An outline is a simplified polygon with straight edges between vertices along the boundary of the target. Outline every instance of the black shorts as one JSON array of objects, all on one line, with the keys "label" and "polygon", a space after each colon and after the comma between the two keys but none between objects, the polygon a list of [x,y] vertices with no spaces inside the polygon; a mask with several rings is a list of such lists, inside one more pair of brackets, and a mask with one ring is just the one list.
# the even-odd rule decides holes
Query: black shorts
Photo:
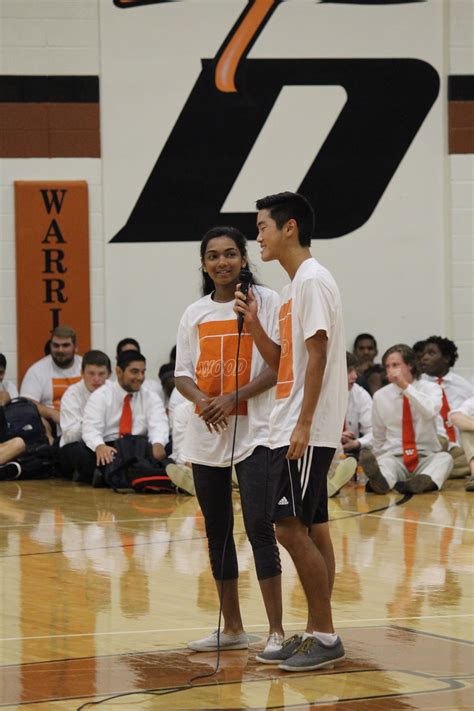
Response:
[{"label": "black shorts", "polygon": [[288,517],[299,517],[308,528],[311,524],[326,523],[328,519],[327,474],[335,452],[335,448],[308,446],[304,456],[298,460],[287,460],[288,445],[272,450],[272,477],[275,477],[275,496],[273,508],[273,521]]}]

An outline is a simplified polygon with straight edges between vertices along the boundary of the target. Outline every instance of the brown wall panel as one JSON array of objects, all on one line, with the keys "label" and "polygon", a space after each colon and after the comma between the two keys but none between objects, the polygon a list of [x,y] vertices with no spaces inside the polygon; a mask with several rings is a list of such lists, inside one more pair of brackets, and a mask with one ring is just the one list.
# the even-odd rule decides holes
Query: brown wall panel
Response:
[{"label": "brown wall panel", "polygon": [[52,103],[48,105],[48,123],[51,130],[99,130],[100,123],[99,104],[84,103],[80,104],[56,103]]},{"label": "brown wall panel", "polygon": [[459,129],[452,129],[449,133],[449,154],[474,154],[474,128],[461,128]]},{"label": "brown wall panel", "polygon": [[0,129],[5,130],[33,130],[38,131],[43,130],[47,130],[48,124],[48,105],[45,103],[0,103]]},{"label": "brown wall panel", "polygon": [[87,103],[32,103],[0,102],[0,157],[13,158],[48,157],[100,157],[100,127],[99,104]]},{"label": "brown wall panel", "polygon": [[50,131],[49,136],[49,157],[100,157],[100,138],[98,132],[93,130],[89,131]]},{"label": "brown wall panel", "polygon": [[48,157],[49,153],[49,135],[47,131],[23,130],[6,130],[2,132],[0,147],[0,157],[9,158],[21,158]]}]

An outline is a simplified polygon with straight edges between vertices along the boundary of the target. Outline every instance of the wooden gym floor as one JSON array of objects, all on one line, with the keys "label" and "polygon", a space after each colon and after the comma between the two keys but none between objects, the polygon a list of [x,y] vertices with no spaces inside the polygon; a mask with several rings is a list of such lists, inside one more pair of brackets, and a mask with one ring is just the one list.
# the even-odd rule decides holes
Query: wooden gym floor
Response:
[{"label": "wooden gym floor", "polygon": [[[473,494],[464,492],[462,481],[449,481],[442,493],[420,495],[404,501],[400,495],[375,496],[352,484],[330,503],[331,528],[338,568],[333,598],[334,618],[346,648],[347,659],[330,671],[290,674],[254,661],[266,635],[265,615],[236,495],[236,539],[241,569],[240,587],[243,618],[252,641],[250,650],[223,653],[218,674],[187,684],[193,676],[212,673],[217,655],[194,653],[186,649],[186,641],[210,633],[217,625],[218,602],[209,568],[203,521],[194,497],[123,495],[55,480],[0,484],[0,591],[2,606],[0,629],[0,708],[28,711],[66,711],[119,694],[134,693],[86,709],[352,709],[474,709],[473,603]],[[284,626],[289,634],[304,627],[304,599],[290,559],[283,553]],[[155,695],[178,686],[177,693]]]}]

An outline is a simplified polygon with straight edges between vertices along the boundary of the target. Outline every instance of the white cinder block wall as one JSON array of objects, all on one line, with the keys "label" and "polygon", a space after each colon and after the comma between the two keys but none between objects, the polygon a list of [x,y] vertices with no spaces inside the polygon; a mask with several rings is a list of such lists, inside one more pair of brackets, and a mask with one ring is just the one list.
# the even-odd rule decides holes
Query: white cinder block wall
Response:
[{"label": "white cinder block wall", "polygon": [[[84,75],[99,76],[99,0],[0,0],[1,38],[0,73],[6,75]],[[16,327],[14,209],[13,181],[18,180],[83,179],[89,183],[91,295],[92,345],[103,349],[105,324],[104,305],[104,244],[102,210],[101,160],[89,158],[33,158],[29,159],[2,159],[0,165],[0,350],[6,355],[8,363],[7,377],[16,382]]]},{"label": "white cinder block wall", "polygon": [[[474,376],[474,192],[474,154],[450,155],[450,202],[451,208],[450,233],[450,244],[451,276],[451,321],[447,334],[458,344],[459,358],[456,371],[468,379]],[[474,75],[474,3],[470,0],[451,0],[449,8],[449,75]]]},{"label": "white cinder block wall", "polygon": [[[112,0],[0,0],[1,36],[0,69],[1,74],[26,75],[100,75],[99,3]],[[16,382],[16,315],[13,181],[33,179],[83,179],[89,182],[92,309],[92,346],[103,349],[105,343],[104,282],[104,241],[102,211],[101,159],[2,159],[0,168],[0,350],[8,359],[8,377]],[[451,277],[449,299],[450,317],[444,333],[456,341],[460,355],[456,371],[472,379],[474,371],[474,300],[473,296],[474,190],[474,155],[450,155],[450,194],[448,198],[451,218],[449,223],[446,248],[447,262],[446,268]],[[449,26],[446,31],[446,44],[448,60],[447,74],[474,74],[474,10],[472,0],[450,0],[448,10]],[[420,338],[426,335],[420,323]]]}]

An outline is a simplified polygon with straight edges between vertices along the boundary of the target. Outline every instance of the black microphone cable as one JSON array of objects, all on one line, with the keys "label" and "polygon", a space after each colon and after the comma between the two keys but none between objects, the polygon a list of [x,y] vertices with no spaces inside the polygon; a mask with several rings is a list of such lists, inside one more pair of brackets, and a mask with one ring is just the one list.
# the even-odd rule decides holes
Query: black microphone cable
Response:
[{"label": "black microphone cable", "polygon": [[[87,702],[78,707],[76,711],[81,711],[87,707],[100,705],[108,701],[128,696],[141,695],[163,696],[187,690],[194,687],[194,682],[200,679],[210,678],[218,673],[220,666],[221,653],[220,636],[220,630],[222,622],[224,594],[224,582],[223,578],[225,557],[227,546],[233,525],[232,486],[232,476],[237,430],[239,395],[239,358],[244,319],[243,315],[239,313],[237,317],[237,344],[235,360],[235,392],[234,407],[235,411],[229,472],[229,487],[228,491],[229,503],[229,519],[223,546],[221,562],[221,575],[220,600],[218,616],[216,661],[214,669],[210,672],[191,677],[185,685],[163,690],[155,690],[135,691],[116,694],[100,700]],[[246,296],[253,281],[253,276],[249,269],[243,268],[239,274],[240,290]]]},{"label": "black microphone cable", "polygon": [[[213,676],[219,672],[221,651],[220,638],[220,631],[222,620],[222,616],[224,596],[224,582],[223,577],[225,557],[227,546],[233,525],[232,484],[232,475],[234,463],[235,449],[237,431],[239,396],[239,362],[241,339],[243,330],[244,318],[243,314],[238,313],[237,318],[237,344],[235,360],[235,391],[234,408],[235,412],[230,462],[229,467],[229,517],[228,524],[224,541],[221,562],[221,574],[220,601],[218,617],[217,638],[217,647],[216,666],[211,672],[193,677],[188,681],[191,685],[196,680]],[[239,275],[240,291],[246,296],[250,287],[253,282],[253,276],[251,272],[248,268],[242,268]]]}]

